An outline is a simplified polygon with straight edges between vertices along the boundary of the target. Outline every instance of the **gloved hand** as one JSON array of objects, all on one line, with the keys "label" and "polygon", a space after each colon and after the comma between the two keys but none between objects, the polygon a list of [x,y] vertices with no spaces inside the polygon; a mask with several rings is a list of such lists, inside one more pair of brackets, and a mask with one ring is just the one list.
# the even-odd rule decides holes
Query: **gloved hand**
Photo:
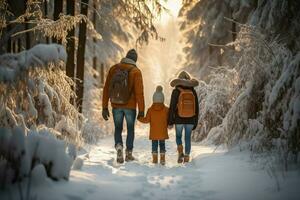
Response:
[{"label": "gloved hand", "polygon": [[195,130],[197,128],[198,124],[194,125],[192,130]]},{"label": "gloved hand", "polygon": [[102,113],[102,117],[105,118],[103,119],[107,121],[110,116],[108,108],[103,108]]},{"label": "gloved hand", "polygon": [[140,119],[138,118],[144,117],[144,111],[140,111],[138,114],[137,118]]}]

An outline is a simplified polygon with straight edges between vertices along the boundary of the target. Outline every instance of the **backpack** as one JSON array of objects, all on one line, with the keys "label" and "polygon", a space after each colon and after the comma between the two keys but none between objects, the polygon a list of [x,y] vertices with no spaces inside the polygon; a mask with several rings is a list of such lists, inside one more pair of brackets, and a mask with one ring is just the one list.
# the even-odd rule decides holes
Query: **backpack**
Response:
[{"label": "backpack", "polygon": [[195,97],[192,91],[188,89],[177,88],[180,90],[180,94],[178,99],[177,110],[178,108],[178,113],[179,117],[186,118],[192,117],[196,115]]},{"label": "backpack", "polygon": [[133,67],[129,69],[123,69],[117,68],[112,76],[109,87],[109,96],[111,103],[116,104],[127,104],[131,96],[132,91],[130,87],[129,89],[129,75],[130,71],[135,67]]}]

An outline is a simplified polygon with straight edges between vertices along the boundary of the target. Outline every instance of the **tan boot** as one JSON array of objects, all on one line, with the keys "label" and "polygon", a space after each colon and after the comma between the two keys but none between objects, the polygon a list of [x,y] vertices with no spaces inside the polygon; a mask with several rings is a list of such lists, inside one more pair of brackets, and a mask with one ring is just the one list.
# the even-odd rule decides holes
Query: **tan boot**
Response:
[{"label": "tan boot", "polygon": [[130,150],[126,150],[126,152],[125,161],[128,162],[135,160],[135,159],[132,154],[132,151]]},{"label": "tan boot", "polygon": [[152,163],[157,164],[158,162],[158,153],[152,153]]},{"label": "tan boot", "polygon": [[184,163],[185,163],[189,162],[189,158],[190,160],[189,155],[185,155],[184,158]]},{"label": "tan boot", "polygon": [[177,147],[178,153],[178,158],[177,162],[180,163],[184,162],[183,161],[184,156],[183,151],[183,146],[182,145],[178,145]]},{"label": "tan boot", "polygon": [[165,165],[165,161],[166,163],[165,158],[165,153],[160,153],[160,163],[161,165]]},{"label": "tan boot", "polygon": [[122,145],[118,145],[116,146],[117,154],[117,163],[124,163],[123,150],[123,149]]}]

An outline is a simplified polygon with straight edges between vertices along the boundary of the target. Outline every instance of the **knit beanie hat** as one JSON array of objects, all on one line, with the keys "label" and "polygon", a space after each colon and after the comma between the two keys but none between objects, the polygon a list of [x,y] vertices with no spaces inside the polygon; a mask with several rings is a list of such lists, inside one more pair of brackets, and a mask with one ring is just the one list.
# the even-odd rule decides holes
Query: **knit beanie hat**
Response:
[{"label": "knit beanie hat", "polygon": [[156,87],[156,90],[153,95],[153,103],[164,103],[164,100],[163,87],[159,85],[159,86]]},{"label": "knit beanie hat", "polygon": [[127,58],[128,58],[136,62],[138,57],[137,53],[135,49],[132,49],[128,51],[126,57]]}]

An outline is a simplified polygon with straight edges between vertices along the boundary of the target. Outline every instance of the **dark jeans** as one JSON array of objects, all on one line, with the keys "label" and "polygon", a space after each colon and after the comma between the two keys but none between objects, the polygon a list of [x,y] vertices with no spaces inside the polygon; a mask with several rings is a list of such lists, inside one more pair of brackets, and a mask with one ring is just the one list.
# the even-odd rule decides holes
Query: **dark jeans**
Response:
[{"label": "dark jeans", "polygon": [[192,130],[194,125],[192,124],[177,124],[175,125],[176,135],[176,141],[177,145],[182,145],[182,137],[183,129],[185,129],[185,138],[184,136],[185,142],[185,154],[188,155],[190,154],[191,148],[191,136]]},{"label": "dark jeans", "polygon": [[136,110],[132,109],[126,109],[116,108],[112,110],[113,115],[113,119],[115,128],[114,136],[115,142],[115,146],[119,145],[123,146],[122,134],[123,128],[123,124],[124,118],[126,119],[127,129],[126,148],[129,151],[133,149],[134,136],[134,132],[136,116]]},{"label": "dark jeans", "polygon": [[160,153],[164,153],[166,152],[165,145],[165,140],[152,140],[152,153],[158,153],[158,146],[159,144],[160,152]]}]

